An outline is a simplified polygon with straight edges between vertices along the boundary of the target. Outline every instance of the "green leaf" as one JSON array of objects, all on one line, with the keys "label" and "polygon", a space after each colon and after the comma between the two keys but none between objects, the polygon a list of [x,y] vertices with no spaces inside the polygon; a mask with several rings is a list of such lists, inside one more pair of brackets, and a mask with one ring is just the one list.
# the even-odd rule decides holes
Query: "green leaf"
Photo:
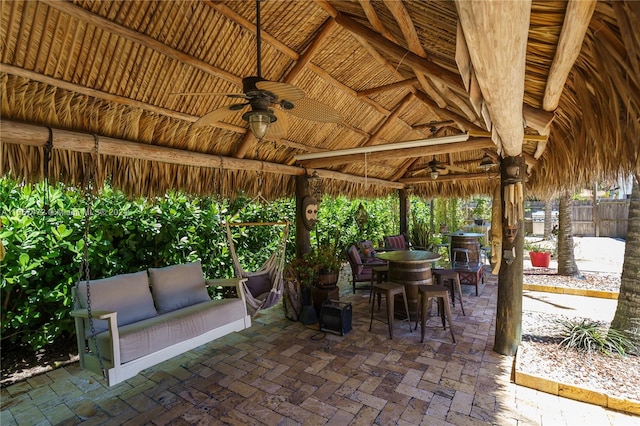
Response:
[{"label": "green leaf", "polygon": [[19,262],[22,267],[25,267],[29,261],[30,259],[29,255],[26,253],[21,253],[19,257]]}]

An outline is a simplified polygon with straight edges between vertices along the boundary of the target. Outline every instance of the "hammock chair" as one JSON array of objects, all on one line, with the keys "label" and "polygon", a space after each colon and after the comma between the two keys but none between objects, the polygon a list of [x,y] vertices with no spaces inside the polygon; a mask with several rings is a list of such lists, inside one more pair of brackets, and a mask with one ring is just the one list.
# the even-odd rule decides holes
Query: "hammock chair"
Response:
[{"label": "hammock chair", "polygon": [[[254,317],[260,310],[270,308],[282,299],[284,282],[283,275],[285,263],[286,247],[290,225],[289,222],[256,222],[234,223],[224,222],[226,227],[228,242],[233,261],[236,278],[247,278],[247,280],[243,283],[248,311]],[[281,239],[276,249],[270,256],[262,267],[258,271],[250,272],[245,271],[238,258],[232,236],[231,231],[231,226],[285,226],[281,234]]]}]

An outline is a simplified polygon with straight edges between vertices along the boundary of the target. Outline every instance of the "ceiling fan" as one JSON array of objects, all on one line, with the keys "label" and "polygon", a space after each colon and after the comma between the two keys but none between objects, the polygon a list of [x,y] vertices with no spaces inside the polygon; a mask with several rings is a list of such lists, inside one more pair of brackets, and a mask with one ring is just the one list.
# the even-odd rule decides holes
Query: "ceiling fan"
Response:
[{"label": "ceiling fan", "polygon": [[447,174],[451,171],[456,171],[461,173],[465,173],[468,171],[466,169],[452,165],[453,164],[446,164],[439,161],[434,156],[433,159],[426,164],[422,164],[409,171],[414,174],[424,170],[428,170],[430,175],[433,180],[437,179],[441,175]]},{"label": "ceiling fan", "polygon": [[430,170],[430,175],[433,180],[437,179],[440,174],[444,174],[448,172],[447,168],[440,162],[436,160],[434,155],[434,157],[427,165]]},{"label": "ceiling fan", "polygon": [[231,98],[244,100],[244,102],[225,106],[212,111],[198,119],[193,125],[197,127],[210,125],[226,117],[234,112],[248,110],[242,114],[242,118],[247,121],[252,132],[257,139],[262,139],[267,133],[274,138],[285,137],[288,129],[288,118],[284,111],[304,119],[321,122],[338,122],[343,119],[338,112],[331,107],[320,102],[306,97],[304,91],[290,84],[266,80],[261,75],[261,53],[260,4],[262,0],[256,0],[256,13],[257,75],[243,78],[243,94],[231,93],[223,94]]}]

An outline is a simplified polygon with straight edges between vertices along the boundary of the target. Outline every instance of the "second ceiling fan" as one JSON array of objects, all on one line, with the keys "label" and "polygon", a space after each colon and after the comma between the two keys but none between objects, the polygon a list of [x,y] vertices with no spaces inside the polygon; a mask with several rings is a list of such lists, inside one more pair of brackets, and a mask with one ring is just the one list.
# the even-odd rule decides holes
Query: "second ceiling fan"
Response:
[{"label": "second ceiling fan", "polygon": [[287,83],[270,81],[263,78],[261,74],[261,39],[260,4],[262,0],[256,0],[256,13],[257,75],[243,78],[243,93],[230,93],[225,95],[231,98],[241,99],[245,102],[225,106],[214,110],[206,114],[196,121],[193,125],[199,127],[213,124],[238,111],[245,111],[241,117],[247,121],[252,132],[257,139],[261,139],[267,135],[276,138],[285,137],[288,129],[288,119],[285,112],[292,114],[297,117],[318,122],[338,122],[343,119],[338,112],[329,106],[305,96],[305,92],[297,87]]}]

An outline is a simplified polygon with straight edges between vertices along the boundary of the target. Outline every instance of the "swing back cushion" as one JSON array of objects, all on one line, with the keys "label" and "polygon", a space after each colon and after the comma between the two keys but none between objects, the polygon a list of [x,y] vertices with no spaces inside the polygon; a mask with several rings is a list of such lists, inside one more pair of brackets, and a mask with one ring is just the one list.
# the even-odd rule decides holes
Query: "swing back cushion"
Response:
[{"label": "swing back cushion", "polygon": [[247,281],[246,285],[250,292],[253,297],[256,298],[264,294],[269,293],[272,287],[271,277],[268,271],[259,271],[261,272],[247,273]]},{"label": "swing back cushion", "polygon": [[[118,312],[117,320],[118,326],[121,326],[156,316],[157,313],[152,296],[149,290],[149,285],[146,270],[135,273],[125,274],[103,279],[90,281],[90,298],[92,311],[106,310]],[[85,281],[78,284],[78,297],[80,305],[84,309],[88,308],[87,297],[87,283]],[[93,320],[96,334],[107,330],[107,320]],[[92,335],[88,321],[86,321],[85,333],[88,337]]]},{"label": "swing back cushion", "polygon": [[207,290],[200,261],[190,263],[175,265],[162,268],[149,268],[149,280],[158,313],[162,314],[199,303],[206,302],[211,300]]}]

